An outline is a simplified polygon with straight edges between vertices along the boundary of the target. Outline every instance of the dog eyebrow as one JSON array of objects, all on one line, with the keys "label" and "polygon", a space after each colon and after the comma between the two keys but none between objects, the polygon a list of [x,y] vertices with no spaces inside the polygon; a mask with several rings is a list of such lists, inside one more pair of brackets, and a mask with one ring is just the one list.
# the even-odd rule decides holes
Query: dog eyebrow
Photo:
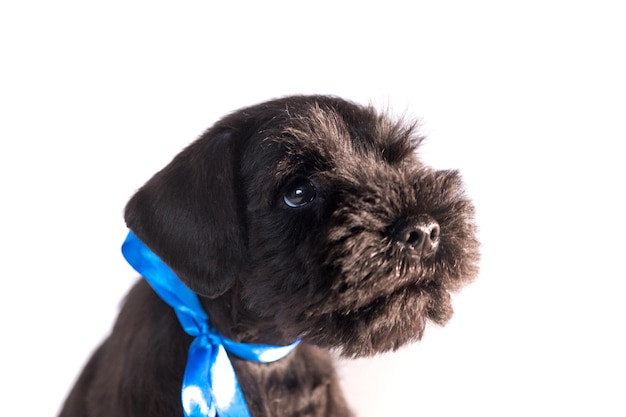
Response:
[{"label": "dog eyebrow", "polygon": [[407,121],[403,119],[393,120],[388,114],[381,114],[379,118],[376,128],[375,136],[378,142],[383,160],[393,165],[401,162],[415,154],[417,149],[424,139],[418,132],[419,125],[417,121]]},{"label": "dog eyebrow", "polygon": [[314,117],[300,115],[291,120],[289,124],[280,129],[280,134],[267,138],[282,147],[285,157],[279,162],[278,170],[292,175],[298,171],[306,172],[331,170],[339,159],[338,155],[360,155],[364,157],[374,157],[391,165],[398,165],[414,155],[424,137],[417,135],[417,122],[394,121],[387,115],[377,115],[372,108],[357,117],[353,115],[347,118],[333,110],[322,110],[315,107]]}]

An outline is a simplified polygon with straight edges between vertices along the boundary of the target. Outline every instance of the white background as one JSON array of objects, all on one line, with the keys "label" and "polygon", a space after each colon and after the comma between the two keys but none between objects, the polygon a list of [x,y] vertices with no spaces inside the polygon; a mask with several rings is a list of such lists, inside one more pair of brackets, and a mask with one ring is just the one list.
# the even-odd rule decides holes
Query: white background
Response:
[{"label": "white background", "polygon": [[477,207],[483,245],[482,272],[478,280],[455,298],[456,315],[446,328],[429,328],[423,342],[390,355],[340,364],[344,387],[358,416],[480,416],[626,415],[625,270],[624,141],[626,137],[626,15],[619,1],[431,2],[398,2],[387,0],[374,2],[259,2],[186,2],[78,1],[3,2],[0,8],[0,247],[2,283],[0,380],[3,415],[54,415],[91,351],[108,333],[120,301],[136,277],[118,252],[126,231],[121,212],[131,193],[218,118],[242,106],[290,93],[329,93],[421,118],[429,139],[422,151],[423,159],[437,168],[460,168]]}]

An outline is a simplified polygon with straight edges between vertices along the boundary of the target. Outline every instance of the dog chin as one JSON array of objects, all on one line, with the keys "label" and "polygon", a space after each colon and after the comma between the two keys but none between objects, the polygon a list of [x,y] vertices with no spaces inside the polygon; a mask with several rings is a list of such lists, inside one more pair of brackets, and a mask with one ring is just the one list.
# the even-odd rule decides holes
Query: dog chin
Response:
[{"label": "dog chin", "polygon": [[348,357],[362,357],[395,350],[406,344],[420,340],[429,321],[439,325],[445,325],[452,315],[452,310],[449,293],[441,289],[433,288],[422,288],[415,286],[407,286],[396,290],[393,294],[377,298],[358,308],[351,310],[343,309],[317,316],[319,333],[305,335],[305,340],[309,339],[313,343],[336,350],[340,355]]}]

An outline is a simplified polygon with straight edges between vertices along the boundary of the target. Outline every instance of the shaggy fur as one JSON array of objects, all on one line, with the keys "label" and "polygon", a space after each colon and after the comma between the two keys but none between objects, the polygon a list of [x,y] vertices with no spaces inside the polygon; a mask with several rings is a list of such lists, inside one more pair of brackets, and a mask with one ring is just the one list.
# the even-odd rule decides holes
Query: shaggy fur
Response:
[{"label": "shaggy fur", "polygon": [[[414,152],[422,140],[412,125],[394,121],[368,107],[327,96],[291,96],[243,109],[223,118],[144,185],[127,204],[125,216],[128,227],[175,271],[188,287],[198,293],[215,329],[231,339],[250,343],[287,344],[300,337],[303,341],[290,356],[271,364],[256,364],[232,358],[252,416],[350,416],[338,384],[328,349],[353,358],[396,349],[405,343],[420,339],[428,320],[443,326],[451,316],[450,293],[476,276],[478,256],[472,205],[464,195],[457,171],[436,171],[423,165]],[[183,331],[171,309],[141,279],[129,293],[111,335],[94,354],[73,389],[60,415],[64,417],[163,417],[182,416],[180,389],[190,338]]]}]

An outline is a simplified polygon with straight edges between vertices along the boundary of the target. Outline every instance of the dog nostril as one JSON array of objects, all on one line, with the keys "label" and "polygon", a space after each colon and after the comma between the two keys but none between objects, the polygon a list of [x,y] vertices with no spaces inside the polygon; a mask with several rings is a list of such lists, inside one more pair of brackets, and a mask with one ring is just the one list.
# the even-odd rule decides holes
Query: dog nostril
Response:
[{"label": "dog nostril", "polygon": [[431,225],[431,230],[429,236],[430,239],[433,244],[437,244],[439,239],[440,233],[440,228],[438,224],[435,223]]},{"label": "dog nostril", "polygon": [[413,231],[411,232],[410,232],[406,241],[406,244],[410,246],[415,247],[420,243],[422,239],[422,235],[421,232],[417,231]]},{"label": "dog nostril", "polygon": [[434,219],[429,216],[424,215],[419,217],[415,220],[404,220],[400,222],[393,228],[392,237],[397,242],[423,256],[429,256],[436,252],[440,238],[441,231],[439,225]]}]

